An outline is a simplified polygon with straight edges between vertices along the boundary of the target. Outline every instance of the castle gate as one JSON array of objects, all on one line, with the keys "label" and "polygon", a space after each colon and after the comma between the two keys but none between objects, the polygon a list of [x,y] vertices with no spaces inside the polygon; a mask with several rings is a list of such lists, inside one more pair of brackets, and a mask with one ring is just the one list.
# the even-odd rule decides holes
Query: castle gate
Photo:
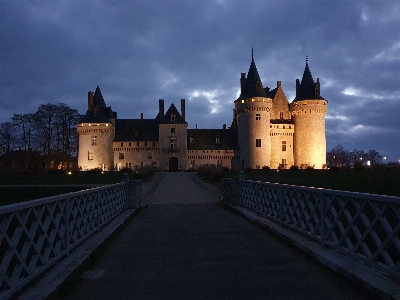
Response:
[{"label": "castle gate", "polygon": [[177,172],[178,170],[178,158],[176,157],[171,157],[169,160],[169,171],[172,172]]}]

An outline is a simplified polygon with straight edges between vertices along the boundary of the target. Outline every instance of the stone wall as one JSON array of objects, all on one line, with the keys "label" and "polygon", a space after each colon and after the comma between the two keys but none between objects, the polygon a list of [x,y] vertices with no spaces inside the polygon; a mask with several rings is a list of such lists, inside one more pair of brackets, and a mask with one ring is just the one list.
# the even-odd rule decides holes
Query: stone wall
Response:
[{"label": "stone wall", "polygon": [[323,168],[326,163],[326,144],[325,121],[325,115],[327,111],[327,105],[328,101],[324,100],[304,100],[291,103],[290,107],[293,117],[296,130],[294,136],[294,163],[299,167],[303,167],[310,166],[319,169]]},{"label": "stone wall", "polygon": [[78,125],[77,129],[79,137],[79,142],[78,165],[82,170],[88,170],[96,168],[100,168],[105,171],[109,171],[113,169],[113,151],[112,144],[115,134],[115,130],[112,123],[83,123]]}]

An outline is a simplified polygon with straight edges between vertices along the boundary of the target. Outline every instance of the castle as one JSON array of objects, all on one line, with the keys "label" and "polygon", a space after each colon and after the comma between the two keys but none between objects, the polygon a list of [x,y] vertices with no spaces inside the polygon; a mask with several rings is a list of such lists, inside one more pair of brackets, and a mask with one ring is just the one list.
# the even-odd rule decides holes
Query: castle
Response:
[{"label": "castle", "polygon": [[88,110],[77,127],[79,138],[78,165],[82,170],[100,168],[105,171],[126,168],[136,169],[146,166],[151,166],[159,169],[172,171],[192,169],[205,164],[211,164],[234,169],[257,169],[267,166],[274,169],[296,166],[303,168],[309,166],[319,169],[324,168],[326,163],[326,150],[325,117],[328,101],[320,96],[320,80],[314,81],[306,58],[306,66],[301,81],[296,79],[296,98],[289,104],[279,80],[275,89],[263,88],[252,54],[252,59],[248,73],[241,73],[240,81],[241,91],[239,98],[234,101],[233,120],[229,129],[224,124],[222,129],[196,129],[189,129],[185,116],[185,99],[181,99],[180,112],[173,103],[165,113],[164,100],[160,99],[158,115],[153,119],[144,119],[142,113],[140,119],[118,119],[116,112],[106,105],[99,87],[93,92],[88,92]]}]

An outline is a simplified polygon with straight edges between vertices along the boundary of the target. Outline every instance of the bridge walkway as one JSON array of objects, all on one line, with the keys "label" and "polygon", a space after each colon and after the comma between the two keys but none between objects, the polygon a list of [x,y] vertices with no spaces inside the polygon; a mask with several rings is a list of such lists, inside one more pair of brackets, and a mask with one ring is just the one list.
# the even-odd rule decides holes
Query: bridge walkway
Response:
[{"label": "bridge walkway", "polygon": [[104,253],[95,263],[90,271],[84,273],[76,287],[66,295],[64,299],[243,299],[372,299],[367,292],[355,286],[270,234],[237,214],[225,209],[219,205],[215,187],[201,180],[192,173],[157,173],[153,179],[144,185],[144,201],[148,204],[117,237]]}]

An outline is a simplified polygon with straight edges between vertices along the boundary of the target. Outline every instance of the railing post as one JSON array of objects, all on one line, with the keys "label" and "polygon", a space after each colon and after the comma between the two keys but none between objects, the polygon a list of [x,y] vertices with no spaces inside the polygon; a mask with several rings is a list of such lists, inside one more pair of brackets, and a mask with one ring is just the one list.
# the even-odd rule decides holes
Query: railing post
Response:
[{"label": "railing post", "polygon": [[320,227],[321,241],[321,245],[324,246],[326,245],[326,224],[325,220],[326,216],[326,205],[324,197],[324,194],[321,190],[320,193],[319,199],[320,215]]},{"label": "railing post", "polygon": [[66,227],[65,239],[66,249],[66,255],[68,256],[70,253],[70,246],[69,242],[70,238],[70,219],[69,217],[70,213],[69,209],[70,205],[69,204],[71,200],[71,198],[67,198],[66,201],[65,215]]},{"label": "railing post", "polygon": [[242,192],[243,186],[245,179],[244,172],[242,171],[240,171],[239,180],[239,196],[240,206],[243,206],[243,201]]},{"label": "railing post", "polygon": [[129,208],[130,204],[129,202],[130,196],[130,190],[129,177],[127,173],[123,173],[123,182],[125,182],[127,186],[126,195],[126,208]]},{"label": "railing post", "polygon": [[279,186],[279,223],[282,228],[283,224],[283,205],[284,201],[283,192],[283,187],[281,186]]}]

